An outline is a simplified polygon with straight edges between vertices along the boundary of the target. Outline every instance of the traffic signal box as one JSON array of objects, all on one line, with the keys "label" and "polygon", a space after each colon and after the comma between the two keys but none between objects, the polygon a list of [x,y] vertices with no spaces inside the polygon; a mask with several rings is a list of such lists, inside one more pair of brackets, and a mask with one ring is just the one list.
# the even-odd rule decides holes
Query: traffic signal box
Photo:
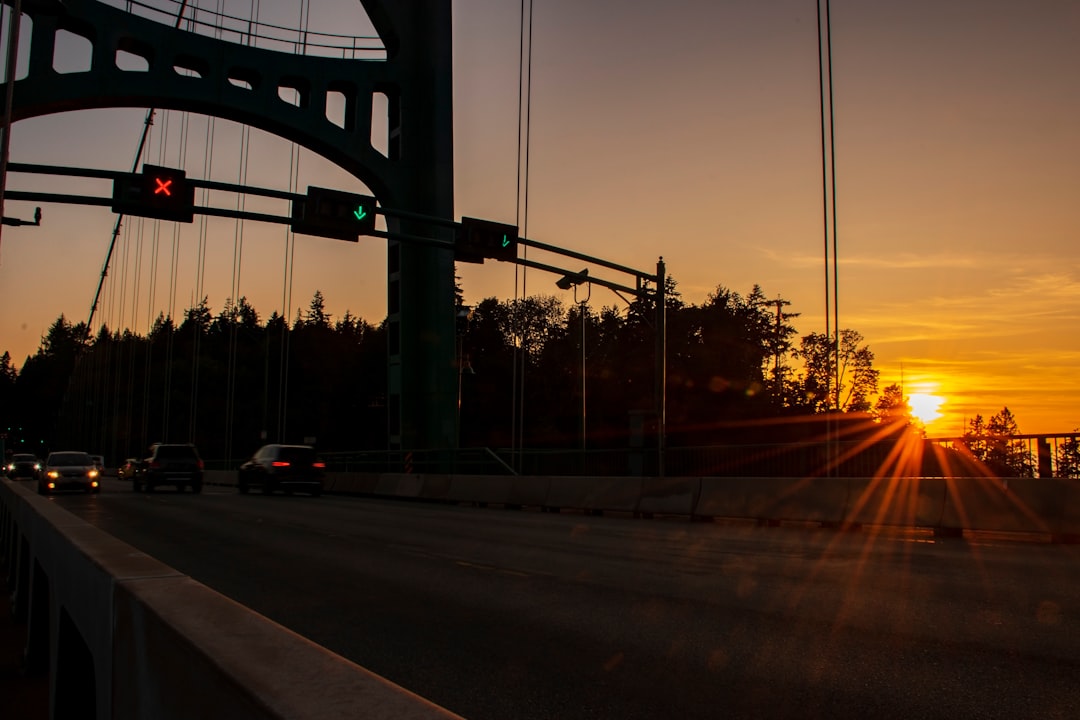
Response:
[{"label": "traffic signal box", "polygon": [[127,175],[114,180],[112,212],[186,223],[194,222],[194,186],[187,183],[185,171],[177,169],[144,164],[141,173]]},{"label": "traffic signal box", "polygon": [[457,232],[455,247],[455,259],[462,262],[483,263],[485,258],[511,262],[517,260],[518,230],[516,226],[468,217],[463,217]]},{"label": "traffic signal box", "polygon": [[368,235],[374,233],[376,199],[370,196],[354,194],[336,190],[309,186],[306,197],[301,201],[292,201],[292,232],[297,233],[357,242],[360,235]]}]

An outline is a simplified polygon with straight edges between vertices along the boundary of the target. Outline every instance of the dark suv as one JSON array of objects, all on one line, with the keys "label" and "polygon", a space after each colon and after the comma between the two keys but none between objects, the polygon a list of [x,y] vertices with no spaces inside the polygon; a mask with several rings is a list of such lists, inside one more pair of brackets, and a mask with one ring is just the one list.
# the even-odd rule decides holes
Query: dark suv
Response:
[{"label": "dark suv", "polygon": [[265,495],[280,489],[290,494],[294,491],[305,492],[318,497],[322,491],[322,482],[325,466],[312,446],[271,444],[262,447],[238,469],[238,488],[240,493],[247,494],[252,486],[258,486]]},{"label": "dark suv", "polygon": [[173,485],[182,493],[187,486],[194,492],[199,494],[202,490],[204,465],[194,445],[188,444],[156,444],[151,447],[151,456],[141,461],[132,479],[134,492],[140,492],[144,489],[151,493],[157,485]]}]

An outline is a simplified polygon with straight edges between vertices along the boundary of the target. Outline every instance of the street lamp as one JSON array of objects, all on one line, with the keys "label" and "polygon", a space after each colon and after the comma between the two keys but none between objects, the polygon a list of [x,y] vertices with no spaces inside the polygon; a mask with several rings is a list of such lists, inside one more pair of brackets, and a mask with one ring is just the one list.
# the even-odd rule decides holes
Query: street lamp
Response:
[{"label": "street lamp", "polygon": [[463,305],[458,308],[456,315],[457,355],[458,383],[457,392],[457,449],[460,451],[461,435],[462,380],[464,372],[471,375],[476,373],[465,358],[463,350],[465,336],[468,330],[468,325],[472,315],[472,310],[470,306]]},{"label": "street lamp", "polygon": [[[581,403],[580,412],[581,434],[581,449],[584,454],[587,445],[586,406],[586,378],[585,333],[585,307],[591,297],[591,285],[588,281],[588,268],[576,273],[569,273],[565,275],[556,282],[557,287],[563,290],[567,290],[573,288],[575,304],[579,305],[579,318],[581,325]],[[583,284],[587,284],[588,292],[582,300],[578,300],[578,287]]]}]

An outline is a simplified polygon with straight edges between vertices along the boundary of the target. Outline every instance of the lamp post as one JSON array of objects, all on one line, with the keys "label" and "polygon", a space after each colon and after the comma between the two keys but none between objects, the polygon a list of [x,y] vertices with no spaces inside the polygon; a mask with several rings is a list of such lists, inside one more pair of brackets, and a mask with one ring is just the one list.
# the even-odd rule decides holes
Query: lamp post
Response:
[{"label": "lamp post", "polygon": [[[587,437],[586,370],[585,329],[586,318],[585,313],[586,306],[591,296],[591,285],[588,281],[588,268],[579,272],[565,275],[556,282],[557,287],[564,290],[573,288],[575,304],[579,306],[579,318],[581,325],[581,337],[580,341],[581,353],[581,393],[580,416],[580,448],[583,454],[587,447]],[[584,298],[579,300],[578,295],[578,287],[583,284],[587,284],[588,292]]]},{"label": "lamp post", "polygon": [[[458,309],[456,315],[457,355],[458,382],[457,387],[456,421],[456,449],[460,455],[462,414],[461,415],[463,375],[466,363],[463,350],[465,337],[472,314],[472,308],[463,304]],[[469,374],[474,374],[471,365],[468,369]]]}]

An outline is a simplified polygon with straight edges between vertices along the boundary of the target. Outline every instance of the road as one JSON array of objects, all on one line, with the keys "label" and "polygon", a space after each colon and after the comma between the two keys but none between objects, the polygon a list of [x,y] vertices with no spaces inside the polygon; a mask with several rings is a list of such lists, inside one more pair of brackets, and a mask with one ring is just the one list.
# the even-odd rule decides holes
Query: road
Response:
[{"label": "road", "polygon": [[52,500],[147,553],[342,655],[472,720],[612,718],[1080,718],[1080,548],[992,538],[939,540],[910,532],[844,533],[829,530],[687,523],[684,519],[639,520],[336,497],[239,496],[233,490],[208,487],[203,494],[136,494],[110,479],[99,496],[65,495]]}]

